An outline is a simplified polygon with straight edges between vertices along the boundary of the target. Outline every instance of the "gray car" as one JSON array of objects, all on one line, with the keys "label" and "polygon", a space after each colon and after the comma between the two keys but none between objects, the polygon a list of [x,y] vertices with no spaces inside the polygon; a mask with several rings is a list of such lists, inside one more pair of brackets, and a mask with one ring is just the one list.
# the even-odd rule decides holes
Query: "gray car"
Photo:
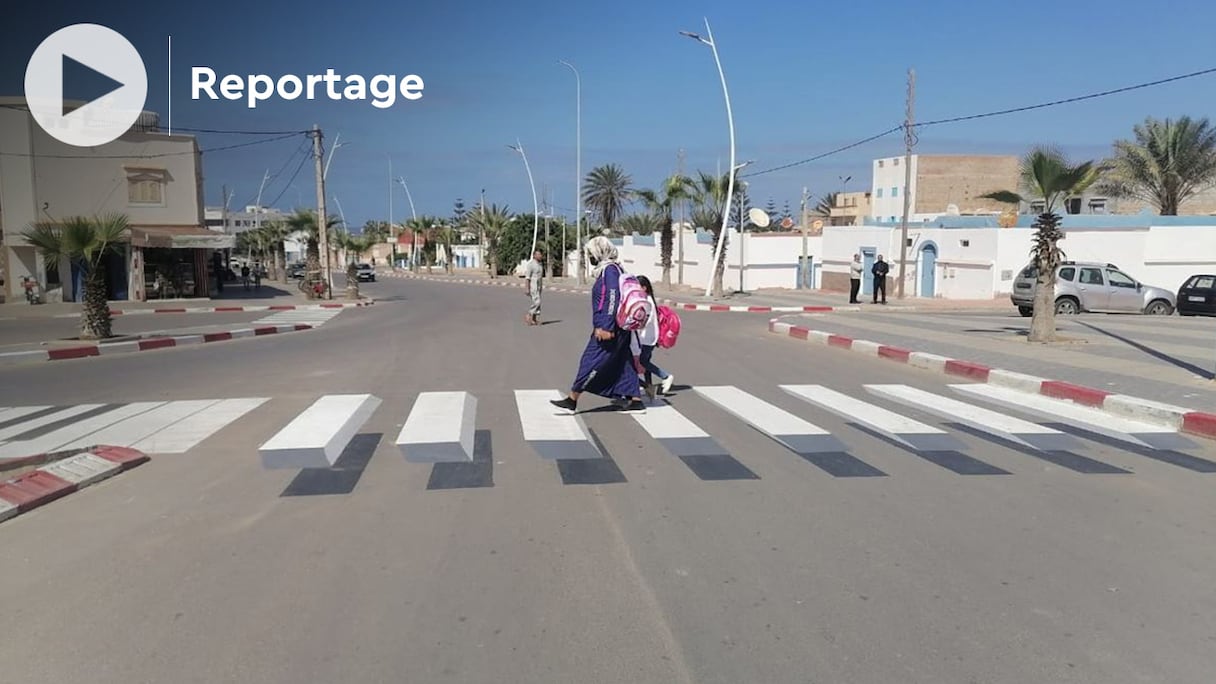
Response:
[{"label": "gray car", "polygon": [[[1141,313],[1153,315],[1171,315],[1176,307],[1175,293],[1165,289],[1143,284],[1119,270],[1113,263],[1063,261],[1058,268],[1055,290],[1055,313],[1060,314],[1074,314],[1082,312],[1104,312]],[[1014,282],[1011,300],[1023,316],[1032,316],[1037,266],[1032,263],[1020,272]]]}]

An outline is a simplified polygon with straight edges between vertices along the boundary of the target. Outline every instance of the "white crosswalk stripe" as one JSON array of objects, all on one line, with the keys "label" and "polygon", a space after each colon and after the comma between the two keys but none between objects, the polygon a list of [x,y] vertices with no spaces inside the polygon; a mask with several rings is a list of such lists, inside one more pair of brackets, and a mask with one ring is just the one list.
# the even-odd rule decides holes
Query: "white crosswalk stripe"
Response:
[{"label": "white crosswalk stripe", "polygon": [[[1155,459],[1199,472],[1216,472],[1216,463],[1173,451],[1198,447],[1174,429],[1122,418],[1060,400],[1049,399],[983,384],[948,385],[963,401],[905,385],[861,385],[848,388],[788,384],[774,388],[797,399],[800,406],[786,410],[734,385],[696,387],[684,397],[693,413],[722,410],[727,420],[691,421],[680,399],[651,399],[644,413],[628,413],[638,428],[616,433],[614,439],[642,440],[678,457],[704,480],[758,478],[719,442],[732,421],[750,426],[834,477],[885,476],[870,460],[875,436],[922,453],[927,462],[968,474],[1009,473],[964,454],[972,442],[960,438],[964,434],[1047,454],[1081,450],[1100,436],[1124,443],[1134,455],[1157,449]],[[0,460],[103,445],[131,447],[152,454],[186,454],[269,401],[267,397],[0,407]],[[332,468],[363,427],[379,412],[383,400],[370,394],[323,395],[296,410],[267,410],[249,437],[248,454],[258,454],[264,467],[274,469]],[[550,403],[565,396],[557,389],[518,389],[511,392],[519,433],[494,431],[493,451],[507,455],[521,448],[541,459],[584,474],[614,468],[612,450],[601,443],[595,431],[613,429],[614,412],[592,407],[572,416]],[[407,400],[395,399],[386,408],[400,429],[394,444],[409,464],[482,468],[491,460],[474,458],[481,400],[471,391],[422,391]],[[1056,462],[1080,472],[1129,472],[1077,455]],[[861,391],[908,408],[900,412],[856,398]],[[1083,430],[1089,441],[1055,428],[1060,423]],[[940,422],[923,422],[911,416],[934,415]],[[824,426],[814,423],[826,415],[838,419]],[[490,394],[490,403],[500,405],[509,400]],[[1039,422],[1016,417],[1017,413],[1034,416]],[[999,405],[999,412],[975,404]]]},{"label": "white crosswalk stripe", "polygon": [[279,311],[253,322],[254,325],[284,325],[307,324],[317,328],[341,313],[346,309],[340,308],[317,308],[315,309],[303,309]]}]

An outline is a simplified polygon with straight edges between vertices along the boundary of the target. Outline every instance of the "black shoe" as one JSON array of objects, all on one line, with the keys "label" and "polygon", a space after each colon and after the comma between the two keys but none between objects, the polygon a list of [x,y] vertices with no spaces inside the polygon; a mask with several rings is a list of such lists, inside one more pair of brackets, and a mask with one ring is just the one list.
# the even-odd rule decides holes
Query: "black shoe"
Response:
[{"label": "black shoe", "polygon": [[577,408],[577,402],[569,397],[566,397],[560,400],[551,400],[551,404],[561,409],[574,413]]},{"label": "black shoe", "polygon": [[635,399],[625,403],[620,409],[622,412],[632,412],[645,413],[646,409],[645,404],[639,399]]}]

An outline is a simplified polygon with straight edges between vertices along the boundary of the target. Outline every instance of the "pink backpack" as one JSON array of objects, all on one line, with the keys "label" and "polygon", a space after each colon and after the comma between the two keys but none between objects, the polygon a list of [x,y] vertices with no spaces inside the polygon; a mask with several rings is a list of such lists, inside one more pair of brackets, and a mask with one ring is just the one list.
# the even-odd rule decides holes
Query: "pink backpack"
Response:
[{"label": "pink backpack", "polygon": [[680,332],[681,324],[681,320],[674,310],[669,307],[661,304],[657,309],[659,335],[658,340],[658,346],[669,349],[675,346]]},{"label": "pink backpack", "polygon": [[643,329],[649,321],[648,303],[650,298],[635,277],[622,272],[619,281],[620,301],[617,311],[616,318],[618,326],[623,330],[634,331]]}]

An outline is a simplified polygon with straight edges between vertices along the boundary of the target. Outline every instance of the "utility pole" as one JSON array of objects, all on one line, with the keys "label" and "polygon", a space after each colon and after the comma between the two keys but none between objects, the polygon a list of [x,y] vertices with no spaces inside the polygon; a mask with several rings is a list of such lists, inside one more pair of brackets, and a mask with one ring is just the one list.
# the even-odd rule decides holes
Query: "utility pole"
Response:
[{"label": "utility pole", "polygon": [[481,267],[487,268],[493,278],[493,272],[489,268],[486,260],[487,256],[485,241],[485,190],[484,187],[481,191],[480,211],[481,219],[479,223],[479,247]]},{"label": "utility pole", "polygon": [[[678,229],[676,233],[678,256],[677,281],[681,287],[684,283],[684,218],[685,200],[678,200],[679,210]],[[684,169],[685,152],[683,148],[679,148],[677,157],[678,161],[677,174],[682,178]]]},{"label": "utility pole", "polygon": [[[222,230],[225,235],[229,234],[228,223],[228,207],[230,200],[230,195],[226,184],[222,186],[223,201],[222,216]],[[231,249],[224,249],[225,261],[224,265],[226,269],[231,268],[230,257]]]},{"label": "utility pole", "polygon": [[903,214],[901,224],[900,257],[898,273],[897,298],[903,299],[905,295],[905,280],[909,215],[911,208],[911,195],[912,171],[911,167],[912,149],[916,141],[914,130],[915,72],[911,67],[908,71],[906,118],[904,129],[905,147],[905,181],[903,191]]},{"label": "utility pole", "polygon": [[808,188],[804,186],[801,199],[801,218],[802,240],[802,258],[799,276],[799,288],[808,289],[811,285],[807,283],[809,273],[808,254],[808,233],[809,229],[808,200]]},{"label": "utility pole", "polygon": [[332,279],[330,271],[326,205],[324,187],[322,133],[320,127],[314,124],[312,133],[316,180],[318,238],[322,269],[322,274],[327,286],[327,299],[332,299]]}]

